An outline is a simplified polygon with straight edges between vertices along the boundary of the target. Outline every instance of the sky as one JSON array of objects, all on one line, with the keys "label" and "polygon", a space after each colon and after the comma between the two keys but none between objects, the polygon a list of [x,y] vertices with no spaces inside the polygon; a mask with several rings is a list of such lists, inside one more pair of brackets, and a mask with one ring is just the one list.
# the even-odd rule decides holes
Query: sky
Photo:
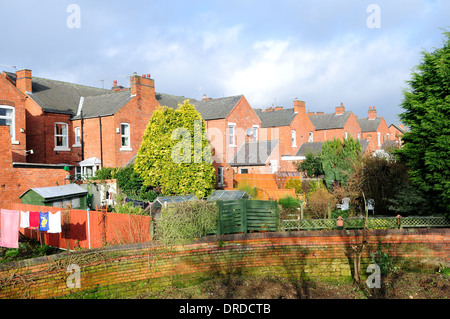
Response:
[{"label": "sky", "polygon": [[129,76],[135,72],[139,74],[151,74],[158,92],[200,99],[205,95],[212,98],[244,94],[252,107],[264,109],[273,106],[293,107],[294,98],[306,101],[306,110],[330,113],[341,103],[359,117],[367,117],[368,106],[375,106],[379,115],[384,116],[388,125],[400,122],[397,115],[402,112],[403,90],[407,89],[414,67],[421,63],[423,51],[431,52],[443,45],[443,29],[450,31],[450,1],[446,0],[341,0],[296,1],[292,0],[265,1],[241,0],[183,0],[138,0],[123,1],[113,0],[0,0],[1,28],[0,70],[14,72],[14,67],[31,69],[35,76],[99,87],[111,88],[115,79],[121,85],[129,88]]}]

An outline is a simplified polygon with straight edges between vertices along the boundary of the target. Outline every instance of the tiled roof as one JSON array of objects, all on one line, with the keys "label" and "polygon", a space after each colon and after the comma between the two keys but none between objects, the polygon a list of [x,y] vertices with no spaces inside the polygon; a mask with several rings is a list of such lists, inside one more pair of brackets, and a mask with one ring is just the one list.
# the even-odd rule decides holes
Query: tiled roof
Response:
[{"label": "tiled roof", "polygon": [[377,117],[373,119],[363,118],[358,118],[357,121],[360,127],[362,132],[376,132],[382,120],[382,117]]},{"label": "tiled roof", "polygon": [[316,130],[320,130],[335,129],[343,128],[349,117],[351,113],[352,112],[348,111],[342,114],[338,115],[337,114],[333,113],[314,115],[309,116],[309,118],[315,127]]},{"label": "tiled roof", "polygon": [[310,142],[306,143],[303,143],[300,147],[296,154],[296,156],[306,156],[307,153],[311,153],[315,155],[320,155],[322,147],[323,142]]},{"label": "tiled roof", "polygon": [[266,165],[269,157],[272,153],[279,142],[279,140],[271,140],[267,141],[245,142],[239,149],[233,159],[229,162],[230,166],[261,166]]},{"label": "tiled roof", "polygon": [[184,100],[189,99],[190,103],[194,105],[197,111],[201,114],[203,119],[206,120],[223,119],[227,117],[231,112],[236,105],[241,99],[244,95],[239,95],[235,96],[212,99],[206,100],[198,100],[189,98],[182,96],[177,96],[161,93],[156,93],[156,98],[160,105],[167,106],[174,109],[178,109],[178,104],[184,103]]},{"label": "tiled roof", "polygon": [[289,108],[287,109],[277,110],[264,112],[258,109],[254,109],[255,113],[257,114],[261,121],[261,127],[263,128],[272,127],[289,126],[295,117],[297,113],[295,113],[293,108]]},{"label": "tiled roof", "polygon": [[[29,93],[30,98],[34,100],[45,112],[52,113],[59,113],[72,115],[76,115],[81,97],[87,98],[97,97],[97,102],[102,103],[104,106],[108,102],[102,102],[102,99],[109,99],[118,93],[125,94],[121,92],[116,92],[111,90],[92,87],[82,85],[36,77],[33,76],[32,81],[32,93]],[[13,73],[5,72],[12,81],[15,82],[17,76]],[[114,107],[115,105],[108,103],[109,106]],[[103,114],[94,114],[98,116]],[[126,91],[130,95],[130,91]]]},{"label": "tiled roof", "polygon": [[[310,142],[306,143],[303,143],[300,147],[296,154],[296,156],[306,156],[307,153],[311,153],[314,155],[320,155],[322,148],[323,142]],[[369,144],[369,141],[366,139],[360,139],[358,140],[361,146],[361,151],[363,155],[366,151]]]}]

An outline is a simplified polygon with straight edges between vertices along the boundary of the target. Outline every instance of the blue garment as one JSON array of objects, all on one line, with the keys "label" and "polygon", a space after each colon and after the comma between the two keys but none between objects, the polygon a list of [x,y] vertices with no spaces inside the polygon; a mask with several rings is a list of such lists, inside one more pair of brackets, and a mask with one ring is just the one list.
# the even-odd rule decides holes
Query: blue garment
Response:
[{"label": "blue garment", "polygon": [[42,231],[48,231],[49,229],[49,217],[48,212],[42,213],[44,212],[40,212],[39,217],[39,230]]}]

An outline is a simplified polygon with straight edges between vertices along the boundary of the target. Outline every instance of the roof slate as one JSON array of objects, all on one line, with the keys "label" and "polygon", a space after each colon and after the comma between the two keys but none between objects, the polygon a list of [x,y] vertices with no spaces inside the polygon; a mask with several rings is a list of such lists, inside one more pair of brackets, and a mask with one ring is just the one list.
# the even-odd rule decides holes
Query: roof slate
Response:
[{"label": "roof slate", "polygon": [[[81,97],[89,98],[87,97],[101,96],[105,97],[119,93],[111,90],[92,87],[82,85],[36,77],[33,76],[32,81],[32,93],[27,94],[46,112],[51,113],[60,113],[64,114],[75,115],[77,112]],[[16,79],[15,73],[5,72],[10,79],[15,83]],[[101,101],[101,97],[96,101]],[[128,93],[130,95],[129,90]]]},{"label": "roof slate", "polygon": [[287,109],[269,111],[265,112],[259,109],[254,109],[255,113],[257,114],[261,121],[261,127],[263,128],[272,127],[289,126],[294,119],[297,114],[292,107]]},{"label": "roof slate", "polygon": [[231,161],[229,162],[230,166],[261,166],[266,165],[268,159],[278,144],[280,140],[270,140],[268,141],[246,142],[239,149]]},{"label": "roof slate", "polygon": [[348,111],[340,115],[336,115],[335,113],[319,114],[309,116],[309,118],[317,130],[339,129],[344,127],[344,126],[348,119],[351,113],[352,112]]},{"label": "roof slate", "polygon": [[377,131],[382,119],[382,117],[377,117],[374,119],[369,120],[368,118],[357,118],[357,121],[360,127],[362,132],[373,132]]},{"label": "roof slate", "polygon": [[323,142],[310,142],[306,143],[303,143],[300,147],[296,154],[296,156],[306,156],[307,153],[311,153],[315,155],[320,155],[322,147]]}]

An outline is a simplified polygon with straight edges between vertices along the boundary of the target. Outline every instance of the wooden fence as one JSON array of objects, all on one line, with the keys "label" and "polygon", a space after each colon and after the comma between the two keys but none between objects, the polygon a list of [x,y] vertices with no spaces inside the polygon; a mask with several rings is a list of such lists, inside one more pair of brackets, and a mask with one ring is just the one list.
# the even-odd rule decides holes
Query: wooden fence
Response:
[{"label": "wooden fence", "polygon": [[61,211],[61,221],[62,233],[51,234],[27,228],[20,228],[20,232],[26,237],[40,241],[48,245],[59,248],[72,250],[80,248],[99,248],[111,243],[116,245],[141,242],[146,242],[151,240],[150,226],[151,216],[132,215],[112,213],[102,210],[92,211],[84,210],[66,209],[53,207],[29,205],[17,203],[12,203],[11,209],[19,211],[31,211],[54,212]]},{"label": "wooden fence", "polygon": [[277,202],[273,201],[249,200],[245,199],[239,199],[241,200],[221,201],[217,201],[219,208],[219,219],[217,229],[215,234],[219,235],[237,233],[244,233],[256,231],[278,231],[279,223],[279,214]]}]

